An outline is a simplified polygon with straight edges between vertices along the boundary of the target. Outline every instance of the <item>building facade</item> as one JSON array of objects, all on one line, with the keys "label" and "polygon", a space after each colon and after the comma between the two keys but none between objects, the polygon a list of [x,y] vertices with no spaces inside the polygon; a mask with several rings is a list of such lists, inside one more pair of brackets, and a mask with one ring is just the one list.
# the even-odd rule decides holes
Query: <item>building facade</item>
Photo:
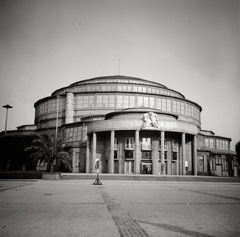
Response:
[{"label": "building facade", "polygon": [[[186,99],[184,95],[161,84],[143,79],[118,75],[94,78],[80,81],[63,88],[54,91],[51,96],[39,100],[34,104],[35,110],[35,131],[43,131],[47,129],[62,129],[72,155],[73,172],[88,173],[96,172],[95,167],[96,160],[100,161],[100,173],[137,174],[143,174],[192,175],[203,174],[225,176],[229,176],[229,170],[234,169],[235,163],[231,162],[235,153],[230,151],[230,138],[216,136],[212,131],[201,130],[201,106],[194,102]],[[27,126],[21,126],[18,130],[26,130]]]}]

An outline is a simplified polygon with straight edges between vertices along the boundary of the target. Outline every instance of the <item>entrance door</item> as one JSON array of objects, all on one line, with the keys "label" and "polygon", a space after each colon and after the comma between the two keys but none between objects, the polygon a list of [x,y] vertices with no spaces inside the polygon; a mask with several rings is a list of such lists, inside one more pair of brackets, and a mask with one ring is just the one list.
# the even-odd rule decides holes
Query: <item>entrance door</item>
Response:
[{"label": "entrance door", "polygon": [[177,175],[177,161],[172,161],[172,175]]},{"label": "entrance door", "polygon": [[198,168],[197,166],[198,170],[198,171],[203,172],[204,170],[204,157],[202,156],[198,156]]},{"label": "entrance door", "polygon": [[158,163],[158,174],[162,174],[163,175],[168,174],[168,162],[169,161],[165,160],[164,165],[164,171],[163,169],[163,165],[162,165],[160,160]]},{"label": "entrance door", "polygon": [[134,161],[125,161],[125,174],[133,174],[134,172]]},{"label": "entrance door", "polygon": [[119,169],[118,171],[119,168],[119,164],[118,166],[119,162],[118,160],[114,160],[114,173],[119,173]]},{"label": "entrance door", "polygon": [[218,176],[222,176],[222,165],[216,165],[216,173]]}]

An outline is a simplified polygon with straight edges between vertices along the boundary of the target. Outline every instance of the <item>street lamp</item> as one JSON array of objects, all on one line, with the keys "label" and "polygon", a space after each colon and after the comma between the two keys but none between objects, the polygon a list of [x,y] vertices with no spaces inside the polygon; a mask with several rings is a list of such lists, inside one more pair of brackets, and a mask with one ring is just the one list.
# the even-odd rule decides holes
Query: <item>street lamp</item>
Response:
[{"label": "street lamp", "polygon": [[13,107],[7,104],[8,105],[4,105],[3,108],[6,108],[6,114],[5,127],[5,134],[6,136],[7,127],[7,123],[8,113],[8,109],[14,108]]},{"label": "street lamp", "polygon": [[56,98],[57,99],[57,103],[56,107],[57,111],[56,118],[56,141],[57,139],[58,125],[58,121],[59,111],[59,100],[60,96],[58,94]]}]

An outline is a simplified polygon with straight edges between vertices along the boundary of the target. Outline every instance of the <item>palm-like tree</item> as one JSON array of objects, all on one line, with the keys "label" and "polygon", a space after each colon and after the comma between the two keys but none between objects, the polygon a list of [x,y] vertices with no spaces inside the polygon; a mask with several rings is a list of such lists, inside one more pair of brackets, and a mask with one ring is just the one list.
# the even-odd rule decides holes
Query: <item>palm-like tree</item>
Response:
[{"label": "palm-like tree", "polygon": [[63,134],[61,133],[57,134],[57,136],[56,136],[48,131],[47,133],[42,133],[38,134],[36,139],[33,140],[31,146],[27,147],[26,150],[30,150],[31,151],[31,155],[30,156],[34,161],[38,161],[40,165],[42,162],[46,162],[48,166],[49,167],[53,167],[54,162],[56,165],[56,170],[59,171],[59,167],[61,163],[64,165],[67,170],[72,171],[72,160],[70,155],[66,150],[66,144],[64,143]]}]

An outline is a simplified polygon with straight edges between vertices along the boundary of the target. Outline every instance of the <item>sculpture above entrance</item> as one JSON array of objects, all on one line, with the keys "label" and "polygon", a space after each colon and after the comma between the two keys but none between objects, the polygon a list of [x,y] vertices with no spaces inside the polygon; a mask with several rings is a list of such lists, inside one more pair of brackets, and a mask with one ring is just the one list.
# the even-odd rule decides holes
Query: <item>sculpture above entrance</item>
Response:
[{"label": "sculpture above entrance", "polygon": [[142,120],[143,120],[142,129],[173,129],[178,128],[178,124],[176,122],[164,121],[160,121],[158,120],[158,116],[157,114],[152,112],[149,112],[144,114]]},{"label": "sculpture above entrance", "polygon": [[143,116],[143,123],[142,128],[148,128],[152,127],[156,128],[160,128],[159,124],[158,123],[158,118],[157,114],[152,112],[147,112],[149,113],[145,113]]}]

